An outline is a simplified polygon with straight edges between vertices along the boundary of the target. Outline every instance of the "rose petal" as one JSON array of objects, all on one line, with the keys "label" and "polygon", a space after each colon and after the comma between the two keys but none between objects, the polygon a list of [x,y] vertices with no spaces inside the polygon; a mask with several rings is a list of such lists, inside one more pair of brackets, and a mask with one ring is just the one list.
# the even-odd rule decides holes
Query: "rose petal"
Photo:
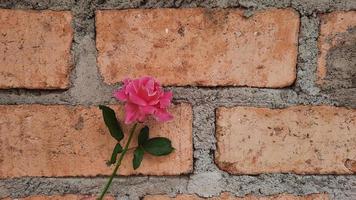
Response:
[{"label": "rose petal", "polygon": [[146,114],[142,113],[141,112],[138,116],[137,120],[140,122],[144,122],[147,116]]},{"label": "rose petal", "polygon": [[129,124],[137,120],[139,111],[139,107],[137,105],[130,103],[126,103],[125,108],[125,124]]},{"label": "rose petal", "polygon": [[171,91],[167,91],[169,92],[166,92],[161,96],[160,101],[160,108],[166,108],[171,104],[172,96],[173,98],[173,93]]},{"label": "rose petal", "polygon": [[147,115],[152,114],[155,112],[156,108],[153,106],[148,106],[150,105],[146,106],[140,106],[140,108],[139,108],[141,112],[147,114]]},{"label": "rose petal", "polygon": [[158,121],[162,122],[171,120],[172,118],[173,120],[173,116],[169,113],[168,113],[166,109],[157,109],[155,113],[154,114],[154,115],[157,120]]},{"label": "rose petal", "polygon": [[159,121],[165,121],[169,120],[173,118],[171,114],[167,112],[167,108],[171,103],[173,94],[170,92],[164,92],[158,81],[157,81],[151,77],[147,76],[137,79],[125,79],[123,87],[121,89],[114,92],[114,97],[119,100],[126,102],[125,109],[125,123],[142,122],[150,115],[152,115]]},{"label": "rose petal", "polygon": [[128,78],[126,78],[123,80],[124,86],[127,86],[130,82],[131,84],[132,80]]},{"label": "rose petal", "polygon": [[130,102],[135,104],[143,106],[147,105],[147,102],[145,100],[138,96],[134,93],[129,93],[129,98]]},{"label": "rose petal", "polygon": [[122,90],[118,90],[114,92],[114,96],[117,100],[122,101],[126,101],[127,99],[127,94],[125,92],[125,88],[120,89]]},{"label": "rose petal", "polygon": [[132,81],[130,85],[132,85],[133,90],[132,91],[137,93],[139,91],[140,87],[140,83],[139,79],[136,79]]},{"label": "rose petal", "polygon": [[154,80],[153,78],[148,76],[145,76],[139,79],[140,85],[145,86],[143,87],[147,87],[147,83],[151,80],[155,81]]}]

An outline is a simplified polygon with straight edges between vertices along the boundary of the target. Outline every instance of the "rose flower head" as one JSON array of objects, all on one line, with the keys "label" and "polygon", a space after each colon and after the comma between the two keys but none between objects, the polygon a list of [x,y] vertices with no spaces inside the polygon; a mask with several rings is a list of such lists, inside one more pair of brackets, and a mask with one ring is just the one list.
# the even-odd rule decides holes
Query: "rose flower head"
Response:
[{"label": "rose flower head", "polygon": [[125,123],[128,124],[135,122],[141,122],[145,121],[147,117],[151,115],[158,121],[162,122],[170,120],[174,117],[170,114],[167,110],[171,103],[172,97],[173,95],[171,91],[165,92],[160,85],[158,81],[151,77],[144,77],[136,79],[125,79],[123,82],[124,84],[122,88],[114,92],[114,96],[117,100],[125,102]]}]

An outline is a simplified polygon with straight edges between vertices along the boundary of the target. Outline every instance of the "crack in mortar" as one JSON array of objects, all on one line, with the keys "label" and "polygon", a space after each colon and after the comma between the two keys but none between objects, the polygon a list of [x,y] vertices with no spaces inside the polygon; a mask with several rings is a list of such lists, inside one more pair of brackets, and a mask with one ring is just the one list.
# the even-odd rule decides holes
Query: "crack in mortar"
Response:
[{"label": "crack in mortar", "polygon": [[[299,39],[299,50],[297,72],[297,79],[295,85],[288,88],[280,89],[237,87],[166,87],[174,91],[175,97],[174,102],[190,102],[193,107],[194,173],[189,175],[156,177],[146,176],[118,177],[114,182],[110,193],[118,199],[131,199],[138,200],[149,194],[167,194],[171,196],[182,193],[189,193],[196,194],[202,197],[216,196],[223,192],[230,192],[238,196],[243,196],[247,194],[268,195],[283,193],[289,193],[297,195],[325,192],[329,194],[332,199],[351,200],[356,196],[356,175],[306,175],[284,174],[263,174],[255,176],[243,175],[239,176],[231,175],[219,169],[214,162],[214,152],[216,148],[215,131],[215,108],[222,106],[249,106],[279,108],[300,104],[313,105],[324,104],[356,108],[356,104],[352,99],[352,93],[356,94],[355,88],[344,90],[340,98],[339,91],[322,92],[315,84],[315,74],[318,49],[317,42],[319,27],[319,19],[317,13],[331,12],[337,10],[356,10],[356,1],[352,0],[341,1],[333,0],[229,0],[169,0],[165,1],[153,0],[93,0],[89,1],[81,0],[0,0],[0,8],[17,9],[32,9],[71,10],[74,16],[73,26],[74,34],[72,53],[75,66],[71,75],[71,88],[67,90],[30,90],[22,89],[0,90],[0,104],[29,104],[38,103],[42,104],[93,105],[111,103],[117,103],[111,96],[111,91],[120,84],[109,86],[104,84],[96,66],[95,27],[94,13],[96,9],[162,8],[177,8],[194,7],[217,8],[246,8],[245,17],[252,16],[254,11],[272,7],[279,8],[292,7],[301,14],[301,27]],[[97,194],[106,181],[106,177],[73,177],[55,178],[25,177],[0,180],[0,198],[10,196],[15,198],[39,194],[47,195],[72,193],[85,194]]]}]

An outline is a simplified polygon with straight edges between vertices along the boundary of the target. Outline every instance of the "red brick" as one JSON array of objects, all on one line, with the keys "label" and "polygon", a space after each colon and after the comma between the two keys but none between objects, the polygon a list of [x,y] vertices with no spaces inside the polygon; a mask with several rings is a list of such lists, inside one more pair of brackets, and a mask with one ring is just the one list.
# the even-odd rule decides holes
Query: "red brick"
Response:
[{"label": "red brick", "polygon": [[223,193],[220,197],[206,198],[201,198],[197,196],[193,195],[178,195],[177,197],[173,198],[163,195],[153,195],[147,196],[143,199],[146,200],[205,200],[203,199],[210,200],[328,200],[329,198],[327,194],[316,194],[301,196],[297,196],[293,195],[285,194],[270,196],[266,196],[264,197],[249,195],[245,197],[236,197],[227,193]]},{"label": "red brick", "polygon": [[352,167],[352,161],[356,161],[356,109],[350,109],[327,106],[296,106],[283,109],[276,109],[245,107],[225,108],[217,109],[217,150],[215,156],[216,163],[221,169],[233,174],[287,173],[308,174],[351,174],[356,173],[355,168]]},{"label": "red brick", "polygon": [[[0,110],[0,178],[31,176],[59,177],[64,176],[86,176],[109,175],[113,169],[106,166],[106,162],[110,157],[115,141],[110,135],[103,121],[100,110],[96,107],[92,107],[56,105],[1,105]],[[192,110],[189,104],[180,104],[170,108],[175,118],[168,123],[148,122],[151,132],[151,136],[164,136],[171,139],[175,152],[168,156],[158,157],[146,155],[140,168],[134,172],[132,168],[132,151],[128,153],[119,174],[126,175],[136,174],[155,175],[176,175],[190,172],[192,168]],[[120,113],[120,118],[122,119],[122,109],[118,106],[111,106]],[[126,134],[129,127],[125,127]]]},{"label": "red brick", "polygon": [[126,77],[138,77],[144,75],[150,75],[156,77],[165,85],[177,85],[181,86],[190,85],[214,86],[221,85],[252,86],[259,87],[283,87],[291,85],[295,81],[296,73],[297,45],[299,25],[299,15],[291,9],[273,9],[262,11],[257,11],[254,16],[247,18],[243,17],[243,10],[235,9],[206,9],[194,8],[192,9],[147,9],[125,10],[109,10],[97,11],[96,16],[98,60],[98,65],[105,82],[111,84],[121,81]]},{"label": "red brick", "polygon": [[[319,54],[317,71],[318,77],[318,82],[321,86],[324,82],[325,77],[326,78],[328,69],[327,64],[327,56],[330,50],[339,45],[345,45],[345,44],[350,36],[345,34],[349,31],[347,30],[356,27],[356,11],[342,12],[344,11],[339,11],[331,13],[322,15],[321,16],[320,35],[318,41]],[[351,40],[351,45],[355,40],[356,39]],[[355,35],[354,33],[353,37],[356,38]]]},{"label": "red brick", "polygon": [[[2,200],[95,200],[95,196],[83,195],[56,195],[52,196],[36,195],[37,196],[33,196],[22,198],[6,198]],[[105,197],[105,200],[114,200],[114,198],[112,197]]]},{"label": "red brick", "polygon": [[0,88],[4,89],[13,88],[48,89],[63,89],[69,87],[69,75],[71,67],[71,59],[70,52],[73,35],[73,31],[71,27],[71,23],[72,17],[70,12],[66,11],[44,11],[14,10],[0,9]]}]

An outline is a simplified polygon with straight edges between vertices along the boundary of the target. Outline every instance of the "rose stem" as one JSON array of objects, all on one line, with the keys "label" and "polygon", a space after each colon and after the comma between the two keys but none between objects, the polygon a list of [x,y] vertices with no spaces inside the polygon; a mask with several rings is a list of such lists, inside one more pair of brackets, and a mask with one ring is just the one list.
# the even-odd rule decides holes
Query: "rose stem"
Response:
[{"label": "rose stem", "polygon": [[113,179],[117,172],[125,155],[129,148],[128,148],[130,144],[136,128],[137,124],[138,123],[135,123],[130,132],[130,134],[127,142],[119,158],[115,168],[109,179],[102,192],[100,196],[100,197],[97,198],[97,200],[101,200],[103,199],[111,184],[113,180]]}]

